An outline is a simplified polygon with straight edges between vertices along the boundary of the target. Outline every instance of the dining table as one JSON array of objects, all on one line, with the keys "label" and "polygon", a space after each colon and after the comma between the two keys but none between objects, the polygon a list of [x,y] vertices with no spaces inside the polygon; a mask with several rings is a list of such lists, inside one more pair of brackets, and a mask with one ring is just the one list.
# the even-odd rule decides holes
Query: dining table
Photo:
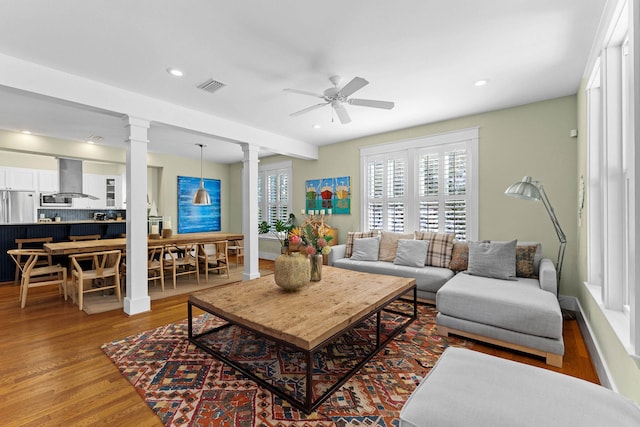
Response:
[{"label": "dining table", "polygon": [[[76,241],[68,241],[48,243],[44,244],[43,247],[50,255],[65,255],[112,250],[117,249],[122,250],[126,249],[126,238],[115,238],[111,239],[107,239]],[[225,240],[232,241],[239,241],[244,239],[244,235],[239,233],[217,232],[198,232],[190,233],[174,234],[168,237],[148,238],[148,246],[170,245],[196,243],[207,244]]]}]

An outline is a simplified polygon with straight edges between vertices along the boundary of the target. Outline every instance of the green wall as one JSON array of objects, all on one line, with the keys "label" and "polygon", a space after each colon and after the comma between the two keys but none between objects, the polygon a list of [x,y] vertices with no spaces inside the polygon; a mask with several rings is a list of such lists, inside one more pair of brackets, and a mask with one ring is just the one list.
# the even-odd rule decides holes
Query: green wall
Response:
[{"label": "green wall", "polygon": [[[570,130],[576,129],[576,96],[569,96],[536,103],[455,119],[320,147],[318,161],[293,159],[293,212],[298,213],[304,206],[304,186],[306,180],[326,177],[351,176],[352,206],[351,215],[334,215],[328,223],[339,230],[339,241],[344,244],[347,232],[360,230],[360,147],[375,145],[474,127],[479,127],[479,238],[501,240],[513,239],[542,241],[544,255],[556,260],[558,240],[548,216],[542,204],[509,198],[503,195],[505,188],[529,174],[543,183],[568,240],[561,285],[562,294],[576,295],[578,279],[576,261],[576,139],[569,136]],[[241,164],[231,167],[231,207],[241,210]],[[277,253],[278,246],[262,240],[260,251]],[[235,215],[229,223],[233,231],[241,231],[241,218]],[[280,155],[261,159],[262,164],[290,159]]]}]

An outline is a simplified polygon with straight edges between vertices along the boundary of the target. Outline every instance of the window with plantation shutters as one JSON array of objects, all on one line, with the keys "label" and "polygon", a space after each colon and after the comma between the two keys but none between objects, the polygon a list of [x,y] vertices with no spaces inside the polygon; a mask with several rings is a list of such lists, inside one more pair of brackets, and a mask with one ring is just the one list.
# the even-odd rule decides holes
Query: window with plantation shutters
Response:
[{"label": "window with plantation shutters", "polygon": [[291,211],[292,202],[290,197],[291,193],[290,185],[291,167],[291,162],[289,162],[261,166],[258,175],[258,222],[266,221],[271,225],[275,225],[276,221],[281,220],[286,221]]},{"label": "window with plantation shutters", "polygon": [[419,188],[419,231],[454,233],[458,240],[467,240],[467,199],[467,150],[463,148],[451,149],[452,147],[445,146],[423,149],[417,159],[417,165]]},{"label": "window with plantation shutters", "polygon": [[361,149],[363,188],[363,230],[377,229],[398,232],[424,231],[453,233],[458,240],[477,239],[477,181],[474,177],[477,148],[477,128],[463,131]]}]

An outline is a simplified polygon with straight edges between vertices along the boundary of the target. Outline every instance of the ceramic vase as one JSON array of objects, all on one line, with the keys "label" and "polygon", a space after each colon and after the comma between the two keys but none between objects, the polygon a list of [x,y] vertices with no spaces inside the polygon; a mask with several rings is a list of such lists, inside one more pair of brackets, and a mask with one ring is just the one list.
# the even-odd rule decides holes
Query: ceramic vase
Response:
[{"label": "ceramic vase", "polygon": [[320,281],[322,276],[323,254],[318,253],[314,255],[308,255],[310,263],[310,281]]},{"label": "ceramic vase", "polygon": [[279,255],[275,261],[275,269],[274,276],[276,284],[283,289],[287,291],[294,291],[303,287],[308,284],[310,276],[310,262],[308,258],[299,254],[295,253],[290,255],[284,254]]}]

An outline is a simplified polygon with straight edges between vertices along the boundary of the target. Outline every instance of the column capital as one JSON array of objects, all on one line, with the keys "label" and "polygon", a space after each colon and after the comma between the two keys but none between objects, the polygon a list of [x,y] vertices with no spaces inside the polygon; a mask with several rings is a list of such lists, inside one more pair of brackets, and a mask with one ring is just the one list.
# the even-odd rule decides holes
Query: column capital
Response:
[{"label": "column capital", "polygon": [[259,163],[258,155],[260,146],[248,143],[240,143],[241,147],[244,154],[243,163],[255,161]]},{"label": "column capital", "polygon": [[150,126],[150,121],[145,119],[128,115],[122,118],[122,119],[125,124],[125,127],[133,126],[140,127],[148,129]]},{"label": "column capital", "polygon": [[151,121],[127,115],[122,119],[125,127],[129,132],[129,136],[125,141],[129,143],[133,141],[142,142],[148,143],[148,130],[150,126],[150,122]]}]

